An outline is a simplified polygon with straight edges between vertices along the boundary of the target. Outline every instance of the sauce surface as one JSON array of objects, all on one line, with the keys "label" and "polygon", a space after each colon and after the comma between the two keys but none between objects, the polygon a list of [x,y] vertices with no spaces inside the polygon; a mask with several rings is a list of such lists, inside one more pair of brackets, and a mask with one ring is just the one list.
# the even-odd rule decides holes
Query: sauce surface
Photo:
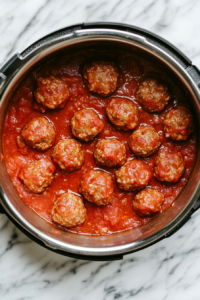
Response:
[{"label": "sauce surface", "polygon": [[[188,106],[187,98],[176,85],[159,66],[135,54],[119,50],[103,50],[90,49],[75,52],[55,58],[40,67],[26,78],[14,95],[6,115],[4,126],[3,141],[4,157],[9,176],[23,201],[33,210],[43,218],[54,225],[66,230],[84,234],[108,234],[140,226],[150,221],[152,217],[142,218],[137,215],[132,206],[132,199],[136,192],[126,192],[119,189],[116,183],[115,172],[117,168],[100,167],[95,162],[93,155],[95,145],[101,138],[116,138],[125,143],[128,161],[136,157],[128,146],[128,138],[132,131],[125,132],[116,130],[109,121],[106,115],[105,107],[112,97],[126,98],[131,100],[139,107],[139,119],[140,125],[150,125],[154,127],[160,136],[161,144],[159,151],[164,149],[173,152],[179,152],[183,155],[186,166],[185,173],[178,182],[172,184],[159,182],[154,176],[148,186],[156,189],[164,194],[165,199],[160,213],[167,209],[185,186],[194,163],[196,150],[196,133],[191,134],[186,141],[178,142],[165,138],[163,130],[163,122],[165,114],[171,109],[181,104]],[[31,149],[27,146],[18,147],[16,138],[20,135],[21,131],[30,118],[43,115],[54,123],[56,130],[56,140],[54,145],[61,139],[74,138],[71,132],[70,121],[75,112],[86,108],[92,108],[97,112],[104,124],[104,131],[91,142],[81,142],[85,155],[85,163],[79,171],[67,174],[57,168],[54,181],[48,189],[42,194],[33,194],[26,190],[18,177],[19,171],[27,163],[45,157],[51,158],[54,146],[44,152]],[[68,229],[60,226],[53,222],[51,216],[51,211],[54,201],[65,192],[71,191],[78,194],[79,183],[83,173],[92,169],[101,169],[111,174],[115,187],[115,196],[110,205],[99,207],[85,200],[84,201],[87,211],[87,218],[83,225]],[[92,58],[97,58],[103,55],[108,60],[116,62],[119,67],[120,75],[118,88],[114,94],[108,98],[103,98],[88,91],[82,79],[82,68],[87,61]],[[33,94],[37,78],[51,75],[58,76],[68,84],[70,96],[66,106],[62,109],[48,110],[43,114],[39,111]],[[135,96],[138,85],[141,80],[148,77],[152,77],[160,79],[168,85],[173,98],[161,113],[149,113],[144,110],[137,101]],[[147,158],[138,158],[149,165],[153,173],[154,161],[157,153]]]}]

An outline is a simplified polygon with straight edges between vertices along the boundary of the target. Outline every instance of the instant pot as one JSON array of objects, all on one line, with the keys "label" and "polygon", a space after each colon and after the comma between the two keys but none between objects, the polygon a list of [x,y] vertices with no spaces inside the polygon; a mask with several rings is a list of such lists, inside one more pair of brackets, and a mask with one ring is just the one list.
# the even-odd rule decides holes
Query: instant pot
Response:
[{"label": "instant pot", "polygon": [[[4,214],[24,233],[33,240],[44,247],[57,253],[76,258],[92,260],[109,260],[122,259],[123,255],[137,251],[149,246],[165,238],[169,237],[183,226],[200,206],[198,198],[200,194],[200,139],[198,139],[200,126],[200,72],[184,54],[168,42],[157,36],[145,30],[129,25],[113,23],[90,23],[86,24],[79,24],[64,28],[46,36],[36,42],[20,53],[14,55],[0,68],[0,151],[1,155],[0,166],[0,213]],[[172,206],[150,222],[143,226],[109,235],[99,236],[82,235],[60,230],[44,220],[33,211],[21,200],[8,175],[3,157],[2,142],[2,135],[4,120],[12,95],[25,77],[37,67],[56,55],[75,49],[94,47],[95,46],[118,48],[129,51],[137,52],[164,68],[172,79],[184,90],[196,116],[197,146],[195,163],[186,186],[174,202]]]}]

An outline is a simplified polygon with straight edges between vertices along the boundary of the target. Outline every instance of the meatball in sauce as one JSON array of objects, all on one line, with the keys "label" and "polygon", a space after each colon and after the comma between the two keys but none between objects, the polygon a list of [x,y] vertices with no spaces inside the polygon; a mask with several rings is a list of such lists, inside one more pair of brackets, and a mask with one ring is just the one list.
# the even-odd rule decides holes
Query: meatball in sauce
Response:
[{"label": "meatball in sauce", "polygon": [[53,144],[55,140],[55,135],[56,135],[55,131],[54,126],[47,118],[43,117],[32,117],[24,127],[21,133],[21,136],[25,142],[28,146],[34,149],[41,150],[43,151],[49,149]]},{"label": "meatball in sauce", "polygon": [[154,189],[148,188],[147,188],[143,190],[139,192],[138,192],[134,198],[133,203],[133,207],[137,214],[142,217],[147,217],[152,215],[160,211],[164,200],[164,195],[160,192]]},{"label": "meatball in sauce", "polygon": [[52,155],[54,163],[55,163],[64,171],[69,172],[73,172],[80,169],[82,166],[84,162],[84,152],[83,152],[81,144],[76,141],[72,139],[63,139],[58,142],[58,143],[55,147]]},{"label": "meatball in sauce", "polygon": [[28,163],[21,170],[18,176],[19,178],[23,183],[28,191],[35,193],[42,193],[52,182],[54,178],[54,174],[56,170],[55,166],[54,165],[50,159],[46,158],[42,158],[42,159]]},{"label": "meatball in sauce", "polygon": [[94,156],[95,159],[98,164],[109,167],[122,166],[126,161],[126,148],[123,143],[119,141],[116,139],[103,139],[99,141],[98,142],[95,147]]},{"label": "meatball in sauce", "polygon": [[67,101],[69,97],[69,92],[68,85],[61,79],[53,76],[49,76],[51,77],[43,78],[41,77],[37,79],[37,86],[35,92],[34,90],[34,95],[36,100],[40,106],[39,106],[42,112],[45,112],[46,109],[48,109],[63,108],[66,104]]},{"label": "meatball in sauce", "polygon": [[131,134],[129,138],[129,145],[132,151],[133,151],[135,155],[143,157],[146,157],[156,152],[161,144],[159,136],[155,129],[151,126],[142,126]]},{"label": "meatball in sauce", "polygon": [[130,100],[129,99],[113,98],[108,104],[106,108],[107,115],[112,124],[119,130],[128,130],[135,129],[139,124],[139,118],[138,109],[136,105]]},{"label": "meatball in sauce", "polygon": [[87,142],[93,140],[97,135],[103,131],[104,125],[95,111],[91,109],[84,109],[75,113],[71,120],[71,126],[73,135],[80,140],[86,141]]},{"label": "meatball in sauce", "polygon": [[62,195],[54,202],[53,207],[51,213],[52,219],[57,223],[68,228],[83,224],[85,221],[87,212],[85,207],[83,201],[80,196],[76,195],[72,193],[65,193]]},{"label": "meatball in sauce", "polygon": [[161,181],[172,182],[177,182],[181,177],[184,173],[185,169],[185,163],[182,154],[179,152],[175,153],[165,152],[160,152],[156,158],[155,160],[154,175],[157,179]]},{"label": "meatball in sauce", "polygon": [[168,103],[169,99],[170,101],[170,96],[167,85],[161,83],[155,79],[151,79],[150,78],[146,79],[140,84],[138,88],[137,95],[138,98],[145,110],[149,112],[159,112],[163,110]]},{"label": "meatball in sauce", "polygon": [[166,115],[164,121],[164,130],[166,138],[170,138],[177,141],[186,140],[190,134],[194,131],[194,126],[193,117],[191,113],[188,109],[184,107],[180,107],[180,108],[171,109]]},{"label": "meatball in sauce", "polygon": [[117,68],[115,64],[113,62],[103,61],[96,61],[85,65],[84,69],[83,70],[83,78],[90,92],[93,92],[98,94],[103,97],[107,97],[111,95],[117,88],[117,85],[119,73]]},{"label": "meatball in sauce", "polygon": [[96,170],[92,170],[83,175],[80,183],[79,192],[83,195],[85,199],[99,206],[108,204],[112,201],[114,194],[114,186],[112,178],[108,173],[102,171]]},{"label": "meatball in sauce", "polygon": [[132,191],[139,190],[147,186],[150,181],[152,177],[152,173],[146,164],[139,160],[134,159],[134,160],[126,162],[120,169],[116,171],[116,176],[117,182],[120,188],[127,191]]}]

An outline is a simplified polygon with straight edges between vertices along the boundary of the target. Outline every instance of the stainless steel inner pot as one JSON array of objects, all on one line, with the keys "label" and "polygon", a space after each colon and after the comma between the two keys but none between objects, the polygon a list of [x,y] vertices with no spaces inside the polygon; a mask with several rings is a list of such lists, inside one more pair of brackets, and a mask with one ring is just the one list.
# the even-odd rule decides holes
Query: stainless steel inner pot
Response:
[{"label": "stainless steel inner pot", "polygon": [[[200,125],[200,73],[196,67],[182,53],[167,42],[151,33],[138,28],[122,24],[104,23],[95,23],[91,24],[81,24],[65,28],[49,35],[36,42],[21,53],[14,56],[0,69],[0,152],[3,153],[2,146],[2,132],[5,115],[12,95],[23,79],[34,69],[45,61],[62,52],[70,51],[74,49],[87,48],[95,46],[119,48],[137,52],[153,61],[160,64],[160,66],[166,69],[168,73],[179,86],[183,89],[192,105],[196,116],[196,129],[199,133]],[[87,259],[96,260],[119,259],[125,254],[139,250],[169,236],[183,225],[195,210],[200,206],[200,202],[196,202],[200,193],[200,140],[198,140],[196,160],[194,167],[187,184],[172,206],[161,215],[154,219],[149,223],[141,227],[121,232],[108,236],[98,236],[80,235],[68,232],[60,231],[60,234],[57,233],[58,229],[45,221],[23,203],[10,180],[6,170],[5,164],[3,158],[0,162],[0,186],[1,198],[0,202],[2,206],[1,211],[7,214],[10,219],[27,235],[40,244],[49,249],[65,255]]]}]

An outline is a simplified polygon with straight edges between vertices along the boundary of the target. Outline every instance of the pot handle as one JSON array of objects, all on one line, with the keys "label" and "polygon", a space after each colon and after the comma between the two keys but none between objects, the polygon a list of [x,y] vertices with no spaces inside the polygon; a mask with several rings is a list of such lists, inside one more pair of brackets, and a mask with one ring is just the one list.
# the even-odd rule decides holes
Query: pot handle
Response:
[{"label": "pot handle", "polygon": [[194,206],[191,210],[189,214],[190,215],[188,215],[176,226],[168,232],[165,236],[165,238],[167,238],[171,236],[184,226],[195,212],[200,208],[200,198],[198,198],[198,199]]}]

